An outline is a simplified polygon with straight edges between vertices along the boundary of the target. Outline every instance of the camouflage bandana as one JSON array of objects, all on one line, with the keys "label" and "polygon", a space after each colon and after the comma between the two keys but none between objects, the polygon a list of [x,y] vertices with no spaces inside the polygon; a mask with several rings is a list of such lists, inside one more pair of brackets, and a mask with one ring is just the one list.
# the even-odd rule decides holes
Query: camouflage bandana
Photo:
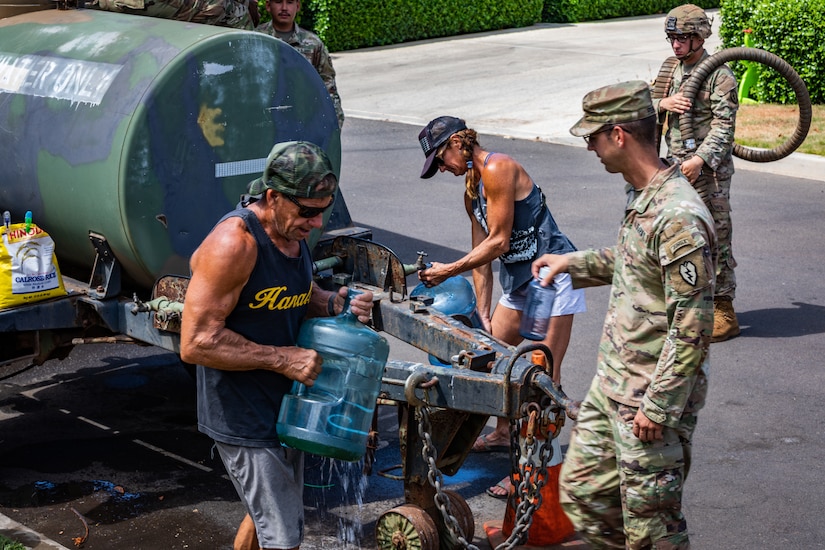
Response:
[{"label": "camouflage bandana", "polygon": [[648,84],[640,80],[623,82],[603,87],[586,94],[582,101],[584,115],[570,130],[571,134],[578,137],[586,136],[595,133],[605,125],[618,124],[644,119],[655,115]]},{"label": "camouflage bandana", "polygon": [[337,189],[337,179],[329,159],[323,150],[313,143],[302,141],[292,141],[275,144],[266,161],[266,166],[263,175],[250,183],[248,191],[250,195],[262,195],[267,188],[299,198],[320,198],[334,195]]}]

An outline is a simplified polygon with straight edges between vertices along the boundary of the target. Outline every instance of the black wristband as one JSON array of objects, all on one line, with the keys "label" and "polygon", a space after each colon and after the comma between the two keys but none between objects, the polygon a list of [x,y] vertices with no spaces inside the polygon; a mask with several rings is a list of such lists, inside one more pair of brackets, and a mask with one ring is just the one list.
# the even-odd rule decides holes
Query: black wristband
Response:
[{"label": "black wristband", "polygon": [[336,315],[334,305],[335,305],[334,301],[337,294],[336,293],[332,293],[329,298],[328,301],[327,308],[327,312],[329,316],[334,316]]}]

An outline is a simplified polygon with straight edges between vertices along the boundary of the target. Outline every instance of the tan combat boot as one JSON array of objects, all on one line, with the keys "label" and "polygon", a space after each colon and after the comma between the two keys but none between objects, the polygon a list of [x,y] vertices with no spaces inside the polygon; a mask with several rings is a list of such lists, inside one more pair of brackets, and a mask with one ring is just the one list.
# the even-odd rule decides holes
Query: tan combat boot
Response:
[{"label": "tan combat boot", "polygon": [[732,299],[726,296],[714,297],[714,327],[711,342],[721,342],[740,335],[740,330],[737,318],[732,303]]}]

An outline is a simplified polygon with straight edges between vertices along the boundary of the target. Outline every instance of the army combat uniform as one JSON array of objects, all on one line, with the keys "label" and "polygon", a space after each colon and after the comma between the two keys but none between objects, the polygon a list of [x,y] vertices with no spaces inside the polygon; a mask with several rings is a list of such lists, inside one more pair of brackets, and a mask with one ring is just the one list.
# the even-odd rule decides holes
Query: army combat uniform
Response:
[{"label": "army combat uniform", "polygon": [[296,24],[292,33],[284,39],[276,33],[271,21],[258,25],[255,30],[282,40],[294,48],[313,65],[324,83],[333,102],[340,127],[344,124],[344,115],[341,104],[341,100],[337,90],[335,79],[336,74],[332,64],[328,50],[319,37],[313,33],[300,27]]},{"label": "army combat uniform", "polygon": [[[701,174],[694,185],[713,216],[717,235],[719,251],[716,279],[716,297],[724,296],[734,300],[736,284],[734,270],[737,265],[732,252],[732,233],[730,195],[731,178],[734,172],[732,156],[736,115],[738,108],[737,84],[734,74],[727,65],[722,65],[709,74],[692,102],[693,126],[697,147],[695,154],[701,157],[705,163]],[[654,99],[653,103],[662,124],[666,116],[668,128],[665,138],[668,149],[668,156],[671,161],[684,161],[690,154],[685,148],[679,127],[679,114],[659,109],[660,99]],[[679,63],[675,68],[665,98],[680,91],[692,68]],[[705,51],[697,65],[710,55]]]},{"label": "army combat uniform", "polygon": [[[616,247],[568,253],[570,275],[576,288],[612,284],[610,300],[599,349],[597,374],[583,403],[561,474],[562,506],[592,548],[688,548],[687,526],[681,510],[682,487],[690,464],[690,447],[698,410],[703,406],[707,387],[708,353],[713,325],[713,299],[716,244],[712,216],[675,165],[659,172],[645,188],[638,191],[627,185],[629,198]],[[663,425],[664,439],[645,443],[633,435],[633,421],[639,407],[650,420]]]},{"label": "army combat uniform", "polygon": [[93,0],[86,5],[93,8],[114,12],[148,16],[196,23],[222,26],[253,31],[254,26],[249,11],[249,4],[244,0],[157,0]]}]

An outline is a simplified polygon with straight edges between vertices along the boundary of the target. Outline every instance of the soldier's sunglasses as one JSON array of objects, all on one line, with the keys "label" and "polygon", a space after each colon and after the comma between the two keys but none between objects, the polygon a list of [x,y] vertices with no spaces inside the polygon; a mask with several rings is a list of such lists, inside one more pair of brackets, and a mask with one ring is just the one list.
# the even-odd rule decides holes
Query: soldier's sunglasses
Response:
[{"label": "soldier's sunglasses", "polygon": [[685,44],[692,38],[693,34],[668,34],[665,39],[670,43],[677,42],[681,44]]},{"label": "soldier's sunglasses", "polygon": [[325,206],[323,207],[310,207],[301,203],[294,197],[283,192],[282,195],[299,208],[298,214],[300,217],[309,219],[317,216],[325,212],[332,207],[334,200]]},{"label": "soldier's sunglasses", "polygon": [[613,125],[608,125],[591,134],[583,136],[583,138],[586,144],[589,145],[592,137],[598,134],[607,132],[611,132],[614,128],[619,127],[625,132],[629,134],[633,134],[626,127],[616,124],[611,124]]}]

